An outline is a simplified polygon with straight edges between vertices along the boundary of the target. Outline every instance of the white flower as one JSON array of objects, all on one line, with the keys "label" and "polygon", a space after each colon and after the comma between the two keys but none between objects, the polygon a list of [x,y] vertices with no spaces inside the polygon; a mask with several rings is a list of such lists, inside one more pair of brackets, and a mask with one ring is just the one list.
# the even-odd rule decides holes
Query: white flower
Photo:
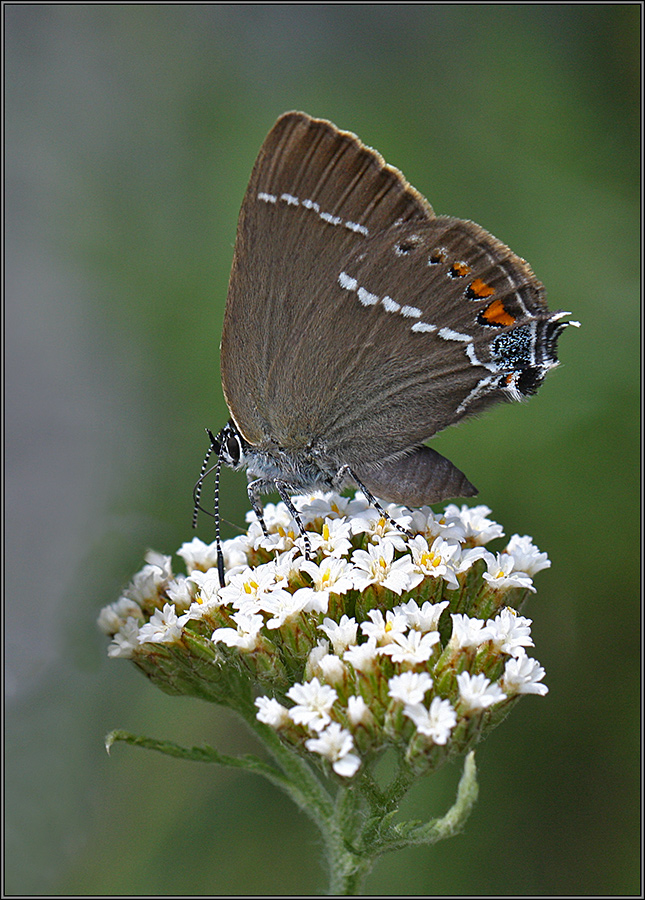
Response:
[{"label": "white flower", "polygon": [[269,536],[265,535],[255,513],[251,511],[246,514],[246,519],[250,524],[247,533],[247,539],[249,543],[249,549],[257,550],[261,548],[270,553],[276,551],[280,552],[291,550],[300,534],[300,528],[291,515],[285,503],[281,501],[277,504],[268,503],[263,506],[263,517]]},{"label": "white flower", "polygon": [[[218,566],[217,541],[207,544],[196,537],[189,542],[185,542],[178,551],[178,555],[184,560],[187,570],[190,574],[194,570],[205,571]],[[247,565],[248,536],[239,536],[223,541],[221,545],[226,571],[229,572],[234,569]]]},{"label": "white flower", "polygon": [[306,678],[310,679],[316,677],[329,683],[342,682],[346,676],[347,672],[347,668],[344,662],[337,656],[328,652],[329,648],[329,642],[323,639],[310,651],[305,670]]},{"label": "white flower", "polygon": [[276,558],[271,563],[275,578],[277,584],[285,583],[300,577],[300,567],[302,560],[299,549],[294,547],[289,550],[282,553]]},{"label": "white flower", "polygon": [[389,696],[393,699],[405,704],[413,705],[422,703],[426,692],[434,685],[431,676],[426,672],[420,672],[406,671],[401,674],[393,676],[388,682],[389,692]]},{"label": "white flower", "polygon": [[524,572],[531,576],[535,575],[539,571],[552,565],[547,554],[539,551],[537,547],[533,544],[531,537],[526,535],[521,537],[516,534],[511,537],[505,552],[514,558],[514,570]]},{"label": "white flower", "polygon": [[[247,555],[257,550],[260,543],[264,537],[264,533],[260,524],[255,518],[249,525],[246,532],[238,536],[237,539]],[[254,513],[247,513],[247,521],[249,516],[254,516]]]},{"label": "white flower", "polygon": [[462,545],[465,539],[465,532],[464,527],[459,516],[450,516],[445,513],[435,515],[431,508],[425,505],[419,509],[413,511],[410,529],[414,532],[419,533],[425,537],[429,544],[436,538],[440,536],[447,540],[453,540]]},{"label": "white flower", "polygon": [[352,555],[352,561],[354,565],[353,578],[354,587],[361,591],[373,584],[378,584],[398,594],[410,590],[421,582],[423,576],[414,569],[411,557],[406,555],[393,562],[394,546],[391,541],[377,545],[369,544],[367,550],[356,550]]},{"label": "white flower", "polygon": [[357,493],[354,499],[343,497],[334,491],[325,493],[315,492],[310,495],[291,498],[298,510],[302,519],[305,524],[313,523],[319,520],[346,516],[350,518],[366,509],[369,504],[361,493]]},{"label": "white flower", "polygon": [[151,617],[148,623],[144,624],[139,631],[139,643],[170,643],[177,642],[181,637],[182,630],[181,623],[178,618],[173,604],[166,603],[162,610],[156,610]]},{"label": "white flower", "polygon": [[299,595],[299,591],[293,594],[284,589],[275,589],[262,595],[257,602],[259,609],[271,616],[266,623],[268,629],[277,629],[288,623],[292,622],[302,612],[307,599]]},{"label": "white flower", "polygon": [[422,635],[420,631],[411,631],[408,635],[396,634],[394,642],[378,649],[380,654],[388,654],[393,662],[414,665],[427,661],[432,654],[434,646],[441,640],[438,632],[430,632]]},{"label": "white flower", "polygon": [[305,674],[306,680],[310,680],[314,676],[321,676],[322,674],[319,668],[319,663],[320,659],[327,655],[329,651],[329,642],[324,639],[320,639],[316,645],[311,650],[308,657],[305,669]]},{"label": "white flower", "polygon": [[374,638],[370,638],[367,642],[349,647],[343,655],[343,659],[352,665],[355,670],[366,674],[373,671],[379,651]]},{"label": "white flower", "polygon": [[[351,549],[351,529],[349,523],[343,518],[326,518],[322,526],[321,533],[315,532],[308,532],[311,547],[314,553],[321,552],[327,557],[342,557]],[[301,546],[301,540],[297,544]]]},{"label": "white flower", "polygon": [[303,683],[296,683],[288,690],[287,695],[296,705],[289,710],[289,715],[293,722],[304,726],[315,731],[321,731],[331,720],[329,713],[338,696],[336,690],[329,686],[321,684],[315,676],[311,681]]},{"label": "white flower", "polygon": [[255,699],[254,703],[258,708],[257,719],[262,722],[276,729],[281,728],[289,724],[289,711],[276,700],[265,696],[260,696]]},{"label": "white flower", "polygon": [[491,554],[481,546],[476,547],[463,550],[458,564],[456,567],[456,572],[461,573],[467,571],[477,560],[488,558]]},{"label": "white flower", "polygon": [[232,617],[237,627],[233,628],[226,627],[216,629],[213,633],[211,639],[214,643],[222,642],[230,647],[236,647],[240,650],[250,652],[257,648],[260,631],[264,623],[263,616],[256,614],[249,615],[238,611]]},{"label": "white flower", "polygon": [[286,530],[280,528],[278,532],[272,532],[267,536],[263,535],[256,540],[254,546],[254,550],[262,549],[271,554],[276,553],[282,553],[288,551],[297,546],[297,542],[302,536],[298,525],[294,521],[292,526]]},{"label": "white flower", "polygon": [[452,730],[456,724],[457,718],[455,711],[449,701],[436,696],[432,701],[428,710],[422,703],[405,706],[404,713],[413,721],[418,732],[431,738],[436,745],[446,745]]},{"label": "white flower", "polygon": [[144,617],[141,607],[133,600],[128,597],[121,597],[116,602],[105,607],[100,612],[97,623],[102,632],[107,635],[114,635],[120,630],[127,620],[131,618],[137,620]]},{"label": "white flower", "polygon": [[509,659],[506,664],[504,673],[500,681],[501,688],[509,695],[518,694],[535,694],[543,696],[548,692],[548,686],[539,683],[545,675],[545,669],[534,659],[530,658],[525,654],[521,654],[516,658]]},{"label": "white flower", "polygon": [[403,614],[388,610],[386,612],[385,619],[380,609],[373,609],[368,611],[368,615],[372,622],[361,622],[361,631],[369,638],[373,638],[377,643],[382,645],[393,642],[397,635],[403,635],[408,629],[408,624],[407,617]]},{"label": "white flower", "polygon": [[333,654],[328,654],[321,657],[318,661],[318,667],[325,681],[329,683],[335,683],[342,682],[346,676],[347,672],[347,668],[344,662],[337,656]]},{"label": "white flower", "polygon": [[191,614],[191,618],[197,618],[205,611],[215,609],[223,605],[225,601],[220,595],[220,587],[219,576],[217,567],[213,567],[204,572],[198,569],[193,570],[187,580],[196,586],[197,590],[197,595],[194,600],[190,610]]},{"label": "white flower", "polygon": [[383,507],[388,516],[402,528],[408,529],[412,520],[412,512],[406,506],[394,503],[389,503]]},{"label": "white flower", "polygon": [[487,506],[481,505],[474,507],[469,507],[464,504],[460,508],[454,504],[449,504],[445,510],[446,517],[454,517],[460,520],[467,540],[479,545],[483,545],[496,538],[503,536],[504,532],[500,525],[487,518],[491,511]]},{"label": "white flower", "polygon": [[159,569],[164,580],[167,580],[173,577],[171,562],[171,556],[162,554],[153,550],[148,550],[144,557],[146,563]]},{"label": "white flower", "polygon": [[235,608],[248,614],[255,614],[260,607],[258,602],[264,595],[282,584],[276,581],[275,567],[271,562],[254,568],[247,568],[240,572],[233,575],[227,585],[222,588],[219,595],[222,603],[231,605]]},{"label": "white flower", "polygon": [[525,652],[524,648],[535,646],[530,634],[530,628],[532,620],[518,615],[514,609],[506,607],[501,610],[495,618],[487,620],[487,627],[491,633],[491,639],[495,648],[504,653],[514,656],[520,656]]},{"label": "white flower", "polygon": [[[354,516],[350,521],[352,534],[366,533],[372,543],[390,542],[396,550],[403,551],[406,547],[406,536],[402,533],[401,528],[406,530],[411,520],[411,514],[403,514],[403,508],[391,505],[392,513],[387,512],[391,518],[386,518],[381,512],[372,507],[367,508],[364,512]],[[395,525],[395,521],[400,527]]]},{"label": "white flower", "polygon": [[514,564],[514,558],[505,552],[497,555],[487,554],[484,558],[486,562],[488,571],[483,573],[483,577],[494,590],[505,590],[516,587],[528,589],[535,592],[531,577],[523,572],[513,572]]},{"label": "white flower", "polygon": [[451,614],[452,624],[453,622],[452,632],[449,644],[453,650],[473,648],[475,649],[491,639],[492,635],[491,629],[486,626],[484,620],[462,614]]},{"label": "white flower", "polygon": [[323,614],[328,611],[329,599],[329,591],[318,591],[312,587],[304,587],[297,589],[294,596],[301,605],[304,612],[319,614]]},{"label": "white flower", "polygon": [[401,614],[405,616],[410,628],[424,633],[430,631],[437,631],[439,620],[444,609],[450,604],[448,600],[433,604],[426,600],[420,608],[415,600],[410,600],[402,605],[394,607],[393,612]]},{"label": "white flower", "polygon": [[[282,500],[277,505],[269,502],[263,505],[263,518],[268,531],[276,531],[278,528],[287,529],[291,527],[293,523],[293,518],[286,505]],[[246,513],[246,521],[250,524],[259,523],[255,512],[252,510]]]},{"label": "white flower", "polygon": [[461,549],[459,544],[453,541],[446,541],[441,537],[437,537],[430,548],[424,536],[418,535],[407,543],[412,555],[415,567],[425,576],[440,578],[446,581],[451,589],[456,589],[460,586],[455,573],[456,566],[460,563]]},{"label": "white flower", "polygon": [[217,545],[215,541],[210,544],[207,544],[195,536],[190,542],[184,542],[177,553],[184,561],[187,571],[200,570],[205,571],[217,566]]},{"label": "white flower", "polygon": [[304,606],[305,611],[325,613],[328,608],[330,593],[343,594],[352,588],[351,567],[346,559],[337,559],[330,557],[325,557],[319,565],[304,558],[300,565],[300,569],[308,574],[313,582],[313,587],[303,587],[296,592],[306,599]]},{"label": "white flower", "polygon": [[187,610],[193,601],[192,584],[189,579],[182,575],[178,575],[166,585],[165,592],[168,597],[178,610]]},{"label": "white flower", "polygon": [[145,558],[150,561],[134,577],[131,583],[123,592],[125,596],[143,606],[148,603],[157,601],[159,594],[164,588],[167,582],[172,576],[169,556],[163,556],[152,551],[148,551]]},{"label": "white flower", "polygon": [[316,738],[310,738],[305,743],[306,748],[312,752],[320,754],[331,762],[333,770],[342,777],[352,777],[360,766],[360,758],[351,752],[353,748],[353,739],[350,732],[341,728],[339,723],[333,722]]},{"label": "white flower", "polygon": [[350,696],[347,700],[347,717],[350,724],[354,727],[361,725],[367,725],[372,721],[373,717],[371,712],[365,700],[360,696]]},{"label": "white flower", "polygon": [[222,541],[221,547],[224,558],[225,567],[227,571],[246,567],[248,564],[247,547],[247,543],[242,534],[238,536]]},{"label": "white flower", "polygon": [[331,642],[334,651],[339,657],[347,647],[356,643],[357,623],[354,618],[350,618],[346,615],[343,615],[339,623],[329,618],[325,618],[323,623],[317,627],[325,633]]},{"label": "white flower", "polygon": [[112,641],[108,648],[108,656],[111,658],[132,658],[139,645],[139,624],[136,618],[130,616],[121,626],[119,630],[115,633]]},{"label": "white flower", "polygon": [[481,673],[473,676],[466,671],[457,675],[457,679],[461,703],[465,712],[472,712],[485,709],[494,704],[506,699],[506,695],[497,683],[491,683],[487,677]]}]

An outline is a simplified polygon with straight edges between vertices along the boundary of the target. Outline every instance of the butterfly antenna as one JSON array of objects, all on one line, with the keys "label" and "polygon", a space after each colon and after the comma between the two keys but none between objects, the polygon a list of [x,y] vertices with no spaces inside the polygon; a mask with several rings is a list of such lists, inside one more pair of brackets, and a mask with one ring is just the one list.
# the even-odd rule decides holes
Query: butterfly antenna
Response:
[{"label": "butterfly antenna", "polygon": [[[206,431],[210,438],[211,442],[200,470],[200,475],[193,489],[193,495],[194,505],[192,523],[192,528],[195,529],[197,525],[198,514],[201,508],[200,505],[201,492],[204,479],[212,469],[206,471],[212,454],[218,445],[217,442],[209,428]],[[207,512],[205,509],[201,511]]]},{"label": "butterfly antenna", "polygon": [[224,560],[221,546],[220,527],[219,496],[219,491],[221,464],[221,455],[218,454],[217,463],[215,467],[214,509],[214,515],[217,555],[217,564],[220,586],[224,587]]},{"label": "butterfly antenna", "polygon": [[[193,489],[194,508],[193,513],[193,528],[196,528],[199,510],[214,518],[215,525],[217,556],[217,564],[220,586],[224,586],[224,559],[221,545],[219,503],[219,488],[221,464],[221,448],[224,429],[215,437],[208,427],[206,431],[210,439],[210,444],[202,465],[199,477]],[[200,504],[202,486],[206,476],[215,471],[214,513],[204,509]],[[217,463],[209,468],[209,462],[213,452],[217,452]]]}]

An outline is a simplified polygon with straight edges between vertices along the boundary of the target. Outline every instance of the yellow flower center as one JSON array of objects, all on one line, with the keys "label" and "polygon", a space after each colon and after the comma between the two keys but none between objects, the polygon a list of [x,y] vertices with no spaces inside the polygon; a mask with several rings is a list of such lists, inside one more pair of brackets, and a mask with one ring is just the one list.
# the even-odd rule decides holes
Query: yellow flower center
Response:
[{"label": "yellow flower center", "polygon": [[326,522],[323,526],[322,535],[325,541],[328,541],[330,537],[330,532],[329,527],[327,523]]},{"label": "yellow flower center", "polygon": [[421,565],[427,567],[429,566],[436,567],[440,566],[442,561],[440,556],[436,554],[431,550],[423,553],[421,557]]}]

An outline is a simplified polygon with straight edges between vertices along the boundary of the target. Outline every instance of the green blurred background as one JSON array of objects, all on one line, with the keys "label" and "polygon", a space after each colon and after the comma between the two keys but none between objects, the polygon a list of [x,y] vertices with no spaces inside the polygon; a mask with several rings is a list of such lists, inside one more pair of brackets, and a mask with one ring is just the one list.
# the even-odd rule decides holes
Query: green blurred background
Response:
[{"label": "green blurred background", "polygon": [[[528,405],[507,405],[443,434],[433,443],[471,477],[507,533],[529,534],[553,559],[529,605],[538,659],[547,669],[548,697],[528,697],[479,749],[481,798],[464,834],[437,847],[408,850],[381,860],[367,883],[370,894],[496,895],[629,894],[639,893],[639,475],[640,5],[8,5],[4,5],[6,57],[6,688],[6,886],[9,894],[307,894],[325,890],[316,830],[277,790],[250,775],[181,762],[119,745],[107,757],[102,736],[115,726],[191,744],[206,741],[231,754],[256,750],[241,724],[220,709],[158,693],[127,661],[109,661],[94,619],[139,567],[148,546],[169,553],[190,537],[191,492],[206,445],[204,427],[219,428],[227,418],[219,381],[218,348],[237,214],[256,153],[278,114],[294,107],[332,120],[380,150],[443,213],[476,220],[527,259],[547,288],[551,307],[568,309],[583,325],[560,340],[562,364]],[[455,765],[416,787],[404,810],[419,818],[441,813],[451,802],[460,769]],[[224,516],[242,525],[246,506],[243,476],[224,475]],[[198,534],[211,540],[207,521]]]}]

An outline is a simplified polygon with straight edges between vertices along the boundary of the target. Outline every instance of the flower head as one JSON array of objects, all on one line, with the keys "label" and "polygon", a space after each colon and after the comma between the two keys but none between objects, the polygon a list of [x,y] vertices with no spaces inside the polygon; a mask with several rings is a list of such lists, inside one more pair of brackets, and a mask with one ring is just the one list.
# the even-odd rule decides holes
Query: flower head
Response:
[{"label": "flower head", "polygon": [[257,722],[276,731],[282,743],[344,779],[354,778],[389,746],[417,772],[429,771],[456,753],[463,753],[505,714],[506,704],[524,694],[545,695],[544,669],[525,652],[532,647],[531,622],[516,609],[533,587],[532,576],[550,563],[527,536],[512,536],[504,552],[491,553],[484,544],[502,535],[502,528],[490,519],[488,507],[448,506],[444,514],[393,506],[374,510],[360,493],[352,500],[328,492],[292,498],[309,533],[310,557],[305,556],[305,541],[284,502],[264,507],[268,542],[254,513],[250,515],[248,533],[223,544],[226,577],[220,585],[216,545],[193,539],[177,551],[186,564],[186,574],[173,574],[170,557],[150,552],[143,567],[117,601],[100,612],[99,627],[113,639],[107,651],[111,657],[129,658],[151,678],[173,693],[189,693],[242,710],[248,719],[248,704],[254,696]]}]

